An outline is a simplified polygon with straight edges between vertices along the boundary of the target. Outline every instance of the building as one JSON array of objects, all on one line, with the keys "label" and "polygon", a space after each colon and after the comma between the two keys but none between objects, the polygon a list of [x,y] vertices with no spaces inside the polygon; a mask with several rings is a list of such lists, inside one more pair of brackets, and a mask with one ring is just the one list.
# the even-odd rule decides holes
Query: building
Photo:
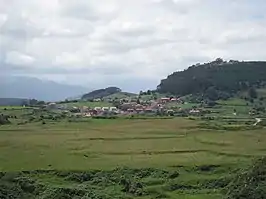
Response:
[{"label": "building", "polygon": [[160,98],[160,102],[163,103],[165,103],[170,102],[170,98]]}]

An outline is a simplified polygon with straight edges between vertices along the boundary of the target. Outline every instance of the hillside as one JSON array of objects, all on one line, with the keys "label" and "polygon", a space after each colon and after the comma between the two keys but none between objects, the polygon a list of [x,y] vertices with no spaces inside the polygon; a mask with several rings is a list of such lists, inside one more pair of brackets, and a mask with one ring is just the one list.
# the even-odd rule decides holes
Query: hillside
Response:
[{"label": "hillside", "polygon": [[118,92],[113,94],[112,94],[105,97],[103,98],[105,99],[109,99],[113,100],[115,99],[130,98],[134,98],[135,96],[135,99],[138,95],[134,93],[124,92]]},{"label": "hillside", "polygon": [[190,94],[196,94],[211,95],[215,100],[215,98],[219,99],[222,95],[224,99],[239,91],[247,90],[254,87],[257,88],[263,88],[266,84],[266,62],[260,62],[256,61],[248,62],[231,61],[227,62],[219,58],[214,61],[209,63],[201,64],[194,65],[183,71],[175,72],[167,77],[166,79],[161,80],[161,83],[157,87],[158,92],[163,93],[169,93],[182,96]]},{"label": "hillside", "polygon": [[113,94],[121,92],[121,89],[116,87],[107,87],[109,88],[95,90],[89,93],[85,94],[81,97],[81,99],[86,100],[90,100],[100,98],[106,97]]}]

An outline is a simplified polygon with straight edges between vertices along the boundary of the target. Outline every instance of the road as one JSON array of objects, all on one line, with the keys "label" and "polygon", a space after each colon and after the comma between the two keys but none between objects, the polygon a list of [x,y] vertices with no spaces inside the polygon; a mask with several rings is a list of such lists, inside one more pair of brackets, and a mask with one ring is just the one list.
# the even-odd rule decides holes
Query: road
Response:
[{"label": "road", "polygon": [[253,125],[255,126],[263,120],[259,118],[255,118],[256,121]]}]

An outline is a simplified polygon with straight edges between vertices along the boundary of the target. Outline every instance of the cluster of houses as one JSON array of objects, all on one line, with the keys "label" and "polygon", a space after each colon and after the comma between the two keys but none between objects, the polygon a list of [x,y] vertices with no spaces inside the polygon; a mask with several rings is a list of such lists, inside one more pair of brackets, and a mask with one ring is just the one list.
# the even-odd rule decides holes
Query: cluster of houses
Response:
[{"label": "cluster of houses", "polygon": [[[168,106],[166,106],[170,103],[178,105],[179,104],[186,103],[178,98],[164,98],[160,98],[156,100],[141,101],[137,102],[133,100],[127,99],[120,99],[118,105],[119,106],[101,107],[90,107],[86,106],[80,107],[70,107],[66,104],[61,104],[51,103],[46,106],[47,109],[56,109],[64,111],[66,113],[70,113],[76,116],[90,117],[93,116],[116,115],[125,115],[144,114],[142,115],[149,114],[162,114],[173,115],[177,111],[182,111],[182,109],[175,110]],[[196,109],[191,109],[189,113],[192,114],[196,114],[200,113],[200,110]]]}]

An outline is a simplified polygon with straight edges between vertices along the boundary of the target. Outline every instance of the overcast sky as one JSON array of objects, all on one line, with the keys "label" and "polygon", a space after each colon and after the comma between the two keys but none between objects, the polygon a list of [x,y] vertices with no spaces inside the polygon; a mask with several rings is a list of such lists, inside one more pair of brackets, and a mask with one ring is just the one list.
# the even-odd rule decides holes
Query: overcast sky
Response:
[{"label": "overcast sky", "polygon": [[124,89],[132,91],[149,88],[155,88],[161,79],[175,71],[184,69],[193,64],[200,62],[207,62],[219,57],[226,59],[251,60],[266,60],[266,0],[260,0],[113,0],[0,0],[0,65],[1,73],[7,75],[14,74],[34,76],[74,84],[79,84],[94,88],[115,85]]}]

